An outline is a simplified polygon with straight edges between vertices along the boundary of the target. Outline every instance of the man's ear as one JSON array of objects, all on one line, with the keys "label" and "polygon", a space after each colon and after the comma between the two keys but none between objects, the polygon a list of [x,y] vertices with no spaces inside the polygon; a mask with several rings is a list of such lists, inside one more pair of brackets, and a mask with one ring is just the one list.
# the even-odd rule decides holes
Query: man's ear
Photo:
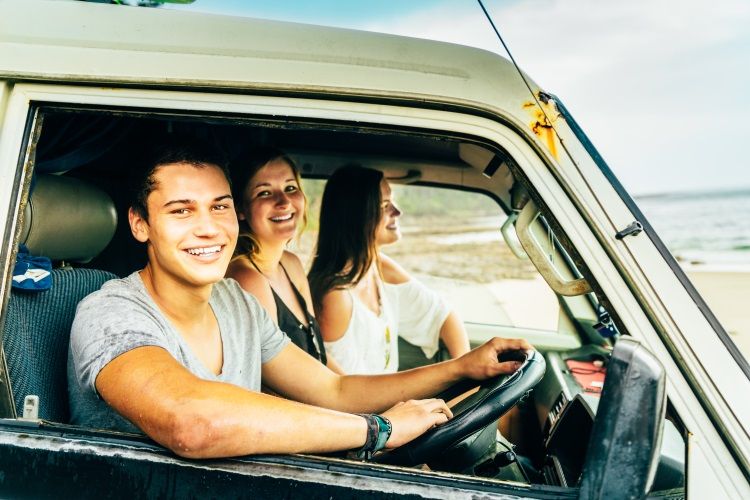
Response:
[{"label": "man's ear", "polygon": [[136,240],[142,243],[146,243],[149,238],[149,228],[148,221],[145,219],[131,207],[128,211],[128,219],[132,234]]},{"label": "man's ear", "polygon": [[246,219],[245,215],[244,214],[241,210],[237,210],[236,212],[237,218],[239,221],[245,221]]}]

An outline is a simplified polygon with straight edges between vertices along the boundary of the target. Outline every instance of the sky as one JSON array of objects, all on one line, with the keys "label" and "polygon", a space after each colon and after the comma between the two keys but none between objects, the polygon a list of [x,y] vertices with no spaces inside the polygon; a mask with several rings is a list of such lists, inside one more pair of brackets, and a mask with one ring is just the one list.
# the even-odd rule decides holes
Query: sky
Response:
[{"label": "sky", "polygon": [[[633,194],[750,188],[750,160],[746,151],[750,138],[746,124],[750,111],[750,0],[483,0],[519,66],[545,90],[558,96],[577,120],[624,186]],[[174,8],[344,27],[447,41],[487,49],[507,56],[476,1],[467,0],[380,0],[375,2],[288,0],[281,2],[252,2],[245,0],[196,0],[191,6]]]}]

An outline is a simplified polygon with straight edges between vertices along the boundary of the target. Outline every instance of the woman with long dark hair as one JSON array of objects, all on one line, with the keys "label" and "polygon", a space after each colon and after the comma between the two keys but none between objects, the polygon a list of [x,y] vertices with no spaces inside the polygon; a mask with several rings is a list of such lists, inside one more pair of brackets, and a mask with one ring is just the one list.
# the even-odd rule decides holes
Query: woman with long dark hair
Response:
[{"label": "woman with long dark hair", "polygon": [[398,368],[398,335],[422,349],[428,358],[437,353],[439,340],[443,341],[451,356],[455,358],[469,351],[469,342],[463,325],[455,313],[451,311],[437,294],[420,283],[380,250],[382,246],[396,242],[401,236],[398,224],[399,211],[389,184],[380,171],[354,166],[346,166],[336,171],[328,181],[322,199],[318,239],[315,257],[308,275],[313,299],[328,354],[337,361],[345,373],[371,374],[395,372]]},{"label": "woman with long dark hair", "polygon": [[299,172],[291,158],[275,148],[264,147],[249,151],[232,162],[232,188],[240,226],[240,232],[235,256],[228,267],[227,276],[236,279],[244,289],[254,295],[283,332],[302,349],[334,370],[340,372],[335,362],[328,360],[317,322],[313,313],[310,291],[305,273],[299,258],[285,247],[304,228],[306,221],[306,198],[302,190]]}]

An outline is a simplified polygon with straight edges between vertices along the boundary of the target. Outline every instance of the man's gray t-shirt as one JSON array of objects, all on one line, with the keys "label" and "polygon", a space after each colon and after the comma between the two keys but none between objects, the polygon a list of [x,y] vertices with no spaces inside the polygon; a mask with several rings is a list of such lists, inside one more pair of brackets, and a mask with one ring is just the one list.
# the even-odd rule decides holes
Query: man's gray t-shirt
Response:
[{"label": "man's gray t-shirt", "polygon": [[72,423],[93,428],[140,432],[134,425],[121,416],[100,398],[95,388],[95,382],[100,370],[116,357],[137,347],[148,346],[162,347],[191,372],[201,379],[230,383],[254,391],[261,390],[261,364],[273,359],[290,340],[272,322],[267,313],[253,296],[243,291],[237,282],[231,279],[224,279],[214,285],[209,302],[218,321],[223,345],[223,365],[221,374],[217,376],[199,360],[188,345],[160,311],[144,286],[140,274],[136,272],[125,278],[106,282],[100,290],[88,296],[79,303],[72,327],[68,366],[69,397]]}]

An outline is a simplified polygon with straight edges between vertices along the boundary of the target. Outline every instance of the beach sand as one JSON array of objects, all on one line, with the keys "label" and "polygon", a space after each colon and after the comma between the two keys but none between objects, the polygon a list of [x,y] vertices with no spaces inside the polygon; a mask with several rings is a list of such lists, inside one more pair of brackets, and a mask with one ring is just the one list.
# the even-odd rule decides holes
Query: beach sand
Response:
[{"label": "beach sand", "polygon": [[694,266],[686,266],[686,272],[689,278],[735,343],[749,360],[750,358],[750,270],[727,270],[696,265]]}]

